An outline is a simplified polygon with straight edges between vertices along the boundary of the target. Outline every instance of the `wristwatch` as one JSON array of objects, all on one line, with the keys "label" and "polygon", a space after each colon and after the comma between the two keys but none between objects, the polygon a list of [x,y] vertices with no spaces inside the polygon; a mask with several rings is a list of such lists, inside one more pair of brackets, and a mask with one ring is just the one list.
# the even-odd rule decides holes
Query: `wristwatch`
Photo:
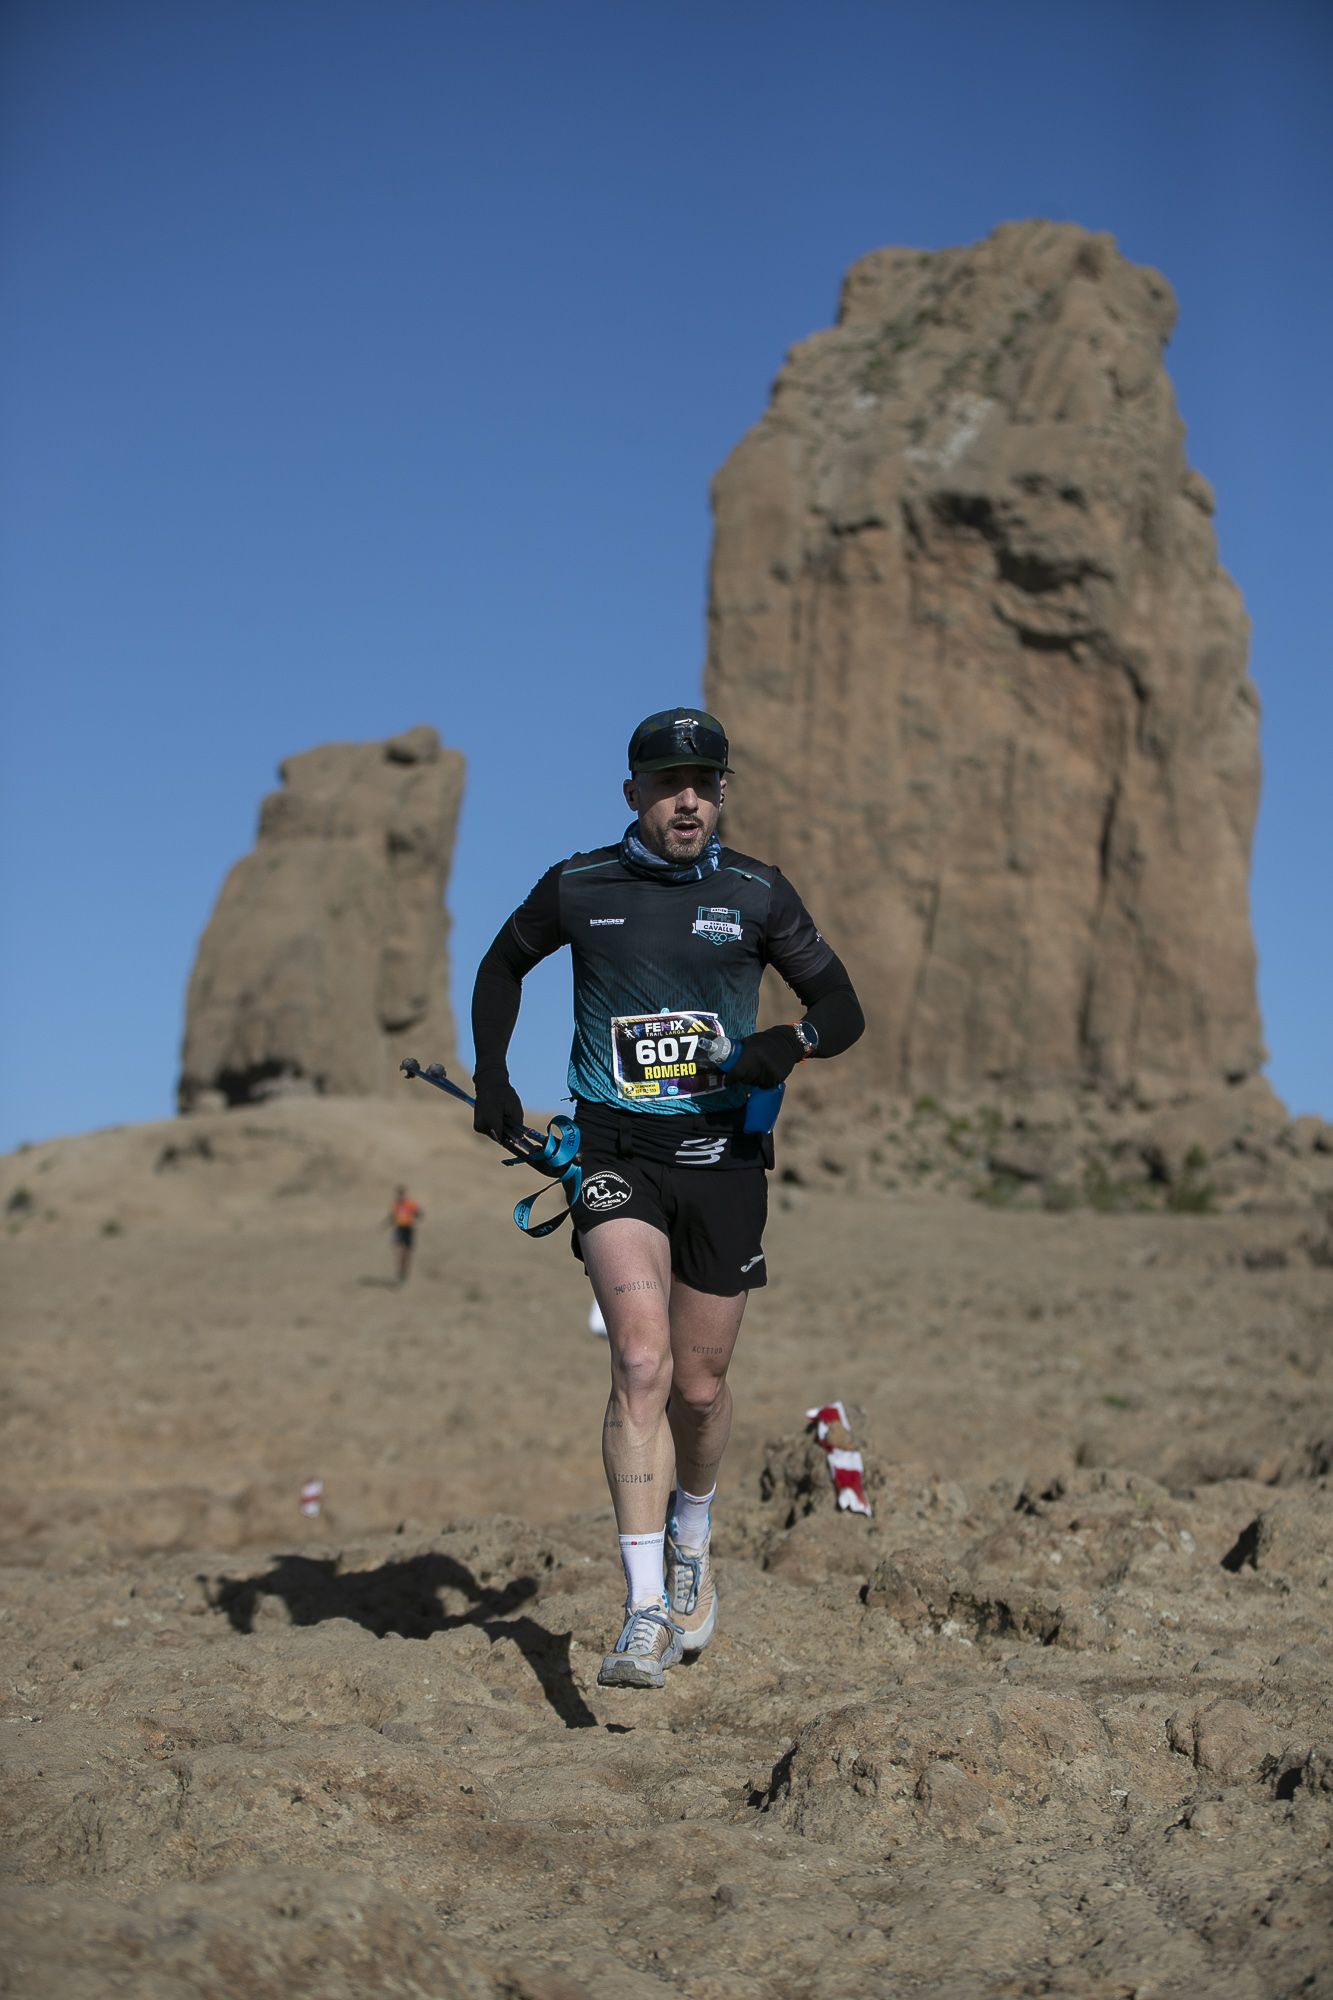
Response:
[{"label": "wristwatch", "polygon": [[801,1060],[807,1059],[817,1052],[819,1041],[818,1031],[806,1020],[793,1025],[802,1050]]}]

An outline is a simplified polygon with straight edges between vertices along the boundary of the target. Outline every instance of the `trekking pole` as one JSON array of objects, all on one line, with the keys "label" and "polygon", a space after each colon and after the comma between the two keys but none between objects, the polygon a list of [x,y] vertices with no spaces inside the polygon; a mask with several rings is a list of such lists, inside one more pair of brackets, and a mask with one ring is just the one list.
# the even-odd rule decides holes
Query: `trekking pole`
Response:
[{"label": "trekking pole", "polygon": [[[514,1220],[521,1230],[535,1238],[547,1235],[560,1225],[581,1191],[583,1169],[576,1159],[581,1138],[578,1126],[565,1116],[552,1117],[545,1136],[524,1125],[517,1135],[500,1135],[496,1141],[511,1154],[502,1165],[525,1164],[560,1182],[566,1195],[566,1212],[533,1227],[529,1222],[533,1206],[545,1189],[519,1201],[514,1210]],[[475,1110],[475,1099],[449,1078],[443,1065],[437,1062],[424,1067],[411,1057],[400,1061],[400,1070],[409,1080],[422,1079]]]},{"label": "trekking pole", "polygon": [[[475,1099],[449,1078],[443,1065],[437,1062],[423,1068],[414,1058],[406,1058],[400,1064],[400,1070],[410,1079],[421,1078],[475,1110]],[[541,1151],[547,1143],[545,1136],[524,1125],[520,1130],[520,1136]],[[497,1142],[516,1151],[522,1150],[508,1138],[501,1136]]]}]

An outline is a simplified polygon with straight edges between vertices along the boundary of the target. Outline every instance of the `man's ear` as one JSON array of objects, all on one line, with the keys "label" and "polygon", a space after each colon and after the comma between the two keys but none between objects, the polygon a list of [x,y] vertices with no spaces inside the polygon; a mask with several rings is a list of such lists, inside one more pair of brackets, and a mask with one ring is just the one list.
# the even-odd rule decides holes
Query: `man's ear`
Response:
[{"label": "man's ear", "polygon": [[638,808],[637,801],[637,790],[633,778],[628,778],[624,781],[622,789],[626,804],[637,813]]}]

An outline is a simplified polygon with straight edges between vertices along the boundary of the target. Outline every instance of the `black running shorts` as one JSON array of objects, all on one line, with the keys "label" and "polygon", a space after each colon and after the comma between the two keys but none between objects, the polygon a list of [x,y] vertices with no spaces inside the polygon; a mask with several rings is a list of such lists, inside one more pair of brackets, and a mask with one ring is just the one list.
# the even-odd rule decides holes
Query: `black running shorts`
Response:
[{"label": "black running shorts", "polygon": [[578,1237],[605,1222],[621,1218],[644,1221],[668,1236],[672,1274],[700,1292],[729,1297],[766,1285],[766,1270],[762,1242],[768,1202],[767,1176],[762,1167],[724,1170],[680,1167],[634,1157],[586,1163],[581,1193],[572,1208],[575,1254],[581,1256]]}]

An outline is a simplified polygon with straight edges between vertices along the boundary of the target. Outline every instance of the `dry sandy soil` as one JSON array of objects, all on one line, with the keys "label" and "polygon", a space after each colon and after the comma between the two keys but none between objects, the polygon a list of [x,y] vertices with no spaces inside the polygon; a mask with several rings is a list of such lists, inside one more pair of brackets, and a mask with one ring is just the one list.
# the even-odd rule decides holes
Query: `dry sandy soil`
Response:
[{"label": "dry sandy soil", "polygon": [[[775,1187],[768,1291],[754,1300],[735,1369],[739,1419],[716,1524],[723,1615],[715,1642],[656,1694],[598,1690],[595,1670],[617,1627],[621,1582],[597,1453],[607,1351],[587,1330],[587,1287],[564,1242],[523,1243],[507,1217],[518,1187],[455,1109],[408,1088],[394,1104],[295,1103],[36,1146],[0,1163],[8,1355],[3,1464],[6,1847],[4,1994],[68,2000],[402,1996],[479,2000],[793,2000],[861,1994],[1273,1997],[1333,1993],[1332,1270],[1309,1254],[1308,1217],[1004,1213],[941,1197]],[[875,1518],[839,1514],[803,1410],[838,1396],[855,1409]],[[411,1283],[395,1290],[382,1214],[400,1177],[429,1211]],[[302,1516],[300,1486],[323,1479],[325,1512]]]}]

